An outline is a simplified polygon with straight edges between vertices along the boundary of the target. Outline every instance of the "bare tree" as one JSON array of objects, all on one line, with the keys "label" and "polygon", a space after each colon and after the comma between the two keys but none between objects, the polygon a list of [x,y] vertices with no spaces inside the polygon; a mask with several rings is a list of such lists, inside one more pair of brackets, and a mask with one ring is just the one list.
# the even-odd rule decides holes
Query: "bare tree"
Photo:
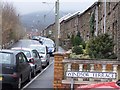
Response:
[{"label": "bare tree", "polygon": [[2,24],[3,38],[4,36],[3,41],[3,43],[6,47],[7,45],[8,44],[12,41],[16,41],[20,39],[21,38],[21,34],[23,33],[19,33],[23,31],[18,28],[21,27],[22,27],[19,17],[19,15],[17,13],[15,8],[12,3],[7,3],[3,2],[2,5]]}]

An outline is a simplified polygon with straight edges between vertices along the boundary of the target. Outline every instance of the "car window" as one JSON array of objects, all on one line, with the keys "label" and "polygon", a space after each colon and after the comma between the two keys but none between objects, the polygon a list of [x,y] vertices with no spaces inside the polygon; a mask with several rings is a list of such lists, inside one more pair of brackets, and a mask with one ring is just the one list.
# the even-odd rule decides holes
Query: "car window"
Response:
[{"label": "car window", "polygon": [[31,57],[30,51],[22,50],[28,59],[29,58]]},{"label": "car window", "polygon": [[25,63],[27,61],[23,54],[19,53],[17,56],[17,61],[18,59],[19,63]]},{"label": "car window", "polygon": [[0,63],[5,64],[14,64],[13,58],[13,54],[9,53],[5,53],[1,52],[0,55]]},{"label": "car window", "polygon": [[30,51],[24,50],[19,49],[21,50],[17,49],[19,50],[17,50],[16,48],[16,51],[20,51],[24,53],[28,59],[29,58],[31,57]]},{"label": "car window", "polygon": [[24,56],[27,56],[21,53],[24,61],[25,62],[29,61],[26,59],[28,58]]},{"label": "car window", "polygon": [[39,56],[36,50],[33,50],[33,57],[38,59],[39,57]]}]

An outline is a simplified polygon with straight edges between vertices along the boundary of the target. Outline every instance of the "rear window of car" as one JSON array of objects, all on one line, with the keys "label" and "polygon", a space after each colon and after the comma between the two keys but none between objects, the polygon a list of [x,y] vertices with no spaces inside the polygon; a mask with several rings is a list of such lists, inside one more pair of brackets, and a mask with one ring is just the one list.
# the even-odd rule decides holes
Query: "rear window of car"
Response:
[{"label": "rear window of car", "polygon": [[13,58],[13,54],[9,53],[0,52],[0,63],[3,64],[14,64]]}]

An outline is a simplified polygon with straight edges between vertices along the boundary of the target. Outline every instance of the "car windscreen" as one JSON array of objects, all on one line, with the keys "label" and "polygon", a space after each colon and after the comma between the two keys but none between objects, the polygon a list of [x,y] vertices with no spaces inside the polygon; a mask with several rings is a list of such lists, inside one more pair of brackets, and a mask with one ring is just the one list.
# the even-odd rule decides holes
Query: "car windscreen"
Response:
[{"label": "car windscreen", "polygon": [[45,52],[46,48],[41,46],[30,46],[31,48],[36,49],[39,53],[44,54],[45,54]]},{"label": "car windscreen", "polygon": [[30,51],[24,50],[20,50],[27,56],[25,57],[30,58],[31,56]]},{"label": "car windscreen", "polygon": [[13,55],[12,53],[0,52],[0,63],[3,64],[14,64]]},{"label": "car windscreen", "polygon": [[54,43],[48,40],[47,40],[43,42],[44,45],[48,47],[54,47]]}]

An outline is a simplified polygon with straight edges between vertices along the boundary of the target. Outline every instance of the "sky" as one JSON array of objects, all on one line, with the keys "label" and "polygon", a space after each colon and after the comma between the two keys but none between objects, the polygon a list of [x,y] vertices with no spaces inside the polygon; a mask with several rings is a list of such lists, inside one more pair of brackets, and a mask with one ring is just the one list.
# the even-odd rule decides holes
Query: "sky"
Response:
[{"label": "sky", "polygon": [[[39,11],[46,11],[44,10],[49,11],[53,11],[51,10],[55,11],[55,4],[56,0],[5,0],[3,1],[8,2],[13,3],[13,4],[16,9],[18,13],[22,15],[31,13]],[[69,10],[74,11],[72,10],[77,11],[78,11],[82,12],[92,5],[93,3],[97,1],[98,0],[59,0],[60,4],[60,11],[71,11]],[[46,3],[43,3],[44,2]]]}]

